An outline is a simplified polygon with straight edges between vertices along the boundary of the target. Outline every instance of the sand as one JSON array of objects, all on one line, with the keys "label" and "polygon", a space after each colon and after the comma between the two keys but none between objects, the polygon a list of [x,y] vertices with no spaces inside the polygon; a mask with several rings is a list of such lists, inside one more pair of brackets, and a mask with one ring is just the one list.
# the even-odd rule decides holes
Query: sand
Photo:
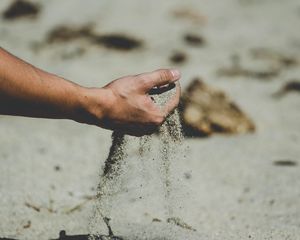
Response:
[{"label": "sand", "polygon": [[[181,205],[187,192],[183,185],[177,184],[180,180],[177,176],[179,170],[173,164],[175,160],[185,161],[184,152],[181,146],[184,139],[178,109],[175,109],[166,119],[164,123],[159,128],[157,134],[137,138],[137,137],[128,136],[114,131],[112,135],[112,144],[103,170],[99,169],[100,175],[100,181],[98,185],[96,202],[89,226],[90,239],[93,240],[102,236],[107,232],[106,236],[110,238],[131,239],[155,239],[159,238],[164,239],[198,239],[195,234],[196,230],[186,223],[180,218],[178,209],[182,210]],[[143,199],[148,200],[153,190],[149,192],[149,189],[157,189],[155,194],[161,197],[153,202],[153,206],[147,209],[146,213],[142,211],[135,213],[141,217],[146,214],[146,215],[154,216],[157,205],[163,206],[161,218],[154,217],[148,226],[139,226],[139,222],[132,218],[130,212],[135,211],[136,207],[145,204]],[[163,110],[167,104],[177,91],[175,87],[166,92],[155,94],[151,96],[154,102]],[[130,154],[129,149],[133,148],[133,142],[137,142],[139,156],[135,157],[133,153]],[[133,202],[126,204],[128,197],[132,198]],[[158,139],[158,145],[150,144]],[[127,226],[125,233],[121,225]],[[153,181],[154,178],[158,178],[159,182]],[[103,224],[107,227],[106,232],[103,228]],[[125,208],[127,213],[123,212]],[[170,228],[168,225],[174,225]],[[181,228],[181,231],[175,228]]]},{"label": "sand", "polygon": [[[42,8],[37,18],[11,21],[0,20],[0,41],[2,47],[40,67],[86,86],[101,86],[120,76],[148,71],[163,67],[179,67],[182,72],[181,84],[184,89],[194,77],[200,76],[204,81],[225,91],[256,124],[256,132],[248,135],[214,135],[208,138],[186,138],[182,144],[186,156],[185,161],[175,160],[174,165],[181,170],[178,177],[191,194],[183,200],[181,216],[186,223],[196,229],[202,239],[234,240],[239,239],[298,239],[300,234],[300,176],[299,167],[300,115],[299,94],[291,92],[278,99],[272,97],[283,85],[292,79],[299,79],[300,73],[299,66],[281,67],[280,73],[268,79],[245,76],[219,76],[219,70],[231,66],[231,55],[239,55],[244,68],[264,71],[278,62],[271,58],[257,59],[252,56],[251,49],[266,48],[284,55],[298,57],[300,53],[299,37],[299,4],[297,0],[288,0],[284,2],[277,0],[242,0],[206,1],[192,0],[184,1],[104,1],[88,0],[83,3],[79,0],[67,1],[40,1]],[[42,120],[0,116],[0,163],[0,237],[15,239],[57,239],[62,229],[69,235],[87,234],[89,219],[93,211],[94,202],[93,197],[96,193],[100,165],[104,166],[111,144],[111,132],[95,127],[62,120]],[[130,51],[121,51],[87,43],[80,39],[69,43],[40,46],[45,40],[49,31],[61,24],[80,26],[93,22],[95,29],[99,34],[122,33],[144,41],[143,48]],[[159,228],[152,220],[156,218],[164,220],[164,206],[159,206],[161,196],[155,193],[162,190],[148,187],[148,197],[128,213],[124,208],[124,215],[148,229]],[[205,38],[205,44],[198,46],[187,44],[184,39],[184,34],[192,32]],[[177,51],[183,51],[187,57],[185,62],[180,65],[174,64],[168,60]],[[173,12],[184,8],[201,16],[180,14],[188,17],[175,17]],[[139,154],[138,141],[136,146],[129,150],[134,163]],[[124,195],[125,204],[139,202],[135,199]],[[1,13],[11,1],[3,0],[0,4]],[[277,161],[293,161],[294,165],[278,165]],[[149,178],[159,182],[159,178],[150,174]],[[154,209],[152,215],[147,215],[149,209]],[[24,203],[38,207],[38,211]],[[150,146],[159,145],[155,140]],[[127,228],[123,225],[124,235]],[[70,211],[83,202],[84,204]],[[180,231],[181,227],[173,226]]]}]

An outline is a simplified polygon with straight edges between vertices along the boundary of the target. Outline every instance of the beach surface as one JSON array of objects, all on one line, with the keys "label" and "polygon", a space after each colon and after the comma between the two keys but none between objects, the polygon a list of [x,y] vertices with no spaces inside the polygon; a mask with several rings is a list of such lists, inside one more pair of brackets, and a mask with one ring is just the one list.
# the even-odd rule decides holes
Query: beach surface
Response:
[{"label": "beach surface", "polygon": [[[175,159],[172,163],[178,171],[178,178],[188,195],[178,199],[178,204],[182,207],[181,218],[196,231],[191,231],[191,239],[211,239],[230,240],[247,239],[298,240],[300,232],[300,92],[294,89],[277,94],[288,82],[300,82],[300,3],[296,0],[224,0],[153,1],[139,0],[122,1],[72,0],[32,1],[39,4],[38,12],[27,16],[4,19],[3,14],[13,1],[1,0],[0,5],[0,46],[34,65],[82,85],[91,87],[102,86],[119,77],[167,67],[178,67],[182,73],[181,85],[184,90],[195,77],[201,78],[205,83],[223,90],[255,124],[255,132],[247,134],[213,134],[207,137],[187,137],[182,144],[185,150],[184,159]],[[99,177],[111,144],[111,131],[66,120],[46,120],[20,117],[0,116],[0,238],[27,240],[59,238],[60,231],[65,230],[67,235],[84,235],[89,233],[88,225],[92,214]],[[125,194],[118,208],[127,210],[126,216],[128,223],[115,223],[116,232],[138,235],[145,231],[158,233],[170,228],[169,224],[165,225],[163,217],[158,210],[161,206],[160,194],[154,187],[147,189],[158,198],[143,199],[145,207],[129,208],[140,200]],[[137,158],[138,152],[128,149],[133,159]],[[134,175],[130,175],[130,184],[137,183]],[[117,36],[121,43],[111,42]],[[179,231],[180,227],[174,226],[174,232]],[[80,35],[88,32],[89,38]],[[150,239],[160,239],[157,235]],[[62,34],[70,31],[68,36]]]}]

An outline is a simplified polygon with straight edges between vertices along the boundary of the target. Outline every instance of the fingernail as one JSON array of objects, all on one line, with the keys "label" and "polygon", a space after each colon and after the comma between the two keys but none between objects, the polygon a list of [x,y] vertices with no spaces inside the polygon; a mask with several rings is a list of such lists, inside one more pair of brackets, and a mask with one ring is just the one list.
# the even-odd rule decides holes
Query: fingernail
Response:
[{"label": "fingernail", "polygon": [[180,71],[176,69],[172,69],[171,72],[174,78],[178,79],[181,75]]}]

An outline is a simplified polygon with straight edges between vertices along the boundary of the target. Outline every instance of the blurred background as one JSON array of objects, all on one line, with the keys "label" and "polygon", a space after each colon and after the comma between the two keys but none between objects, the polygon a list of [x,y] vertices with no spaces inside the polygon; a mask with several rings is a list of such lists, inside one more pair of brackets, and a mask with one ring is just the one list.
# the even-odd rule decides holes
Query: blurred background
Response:
[{"label": "blurred background", "polygon": [[[186,138],[184,142],[188,147],[185,161],[177,163],[182,169],[182,179],[190,188],[197,203],[186,201],[188,222],[208,239],[298,239],[300,234],[300,81],[300,2],[296,0],[229,0],[147,1],[143,0],[113,1],[80,0],[24,1],[0,0],[0,46],[15,55],[36,66],[82,85],[91,87],[102,86],[118,77],[150,71],[160,68],[176,67],[182,71],[181,83],[183,92],[180,108]],[[98,180],[98,175],[108,153],[111,142],[110,131],[65,120],[51,120],[4,116],[0,116],[0,238],[23,239],[43,239],[58,238],[59,231],[64,230],[69,234],[86,234]]]}]

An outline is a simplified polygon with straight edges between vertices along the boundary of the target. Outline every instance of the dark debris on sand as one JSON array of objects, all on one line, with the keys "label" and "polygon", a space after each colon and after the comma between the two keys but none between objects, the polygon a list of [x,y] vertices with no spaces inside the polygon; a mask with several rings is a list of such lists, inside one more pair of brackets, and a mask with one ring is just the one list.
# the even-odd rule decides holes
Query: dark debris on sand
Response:
[{"label": "dark debris on sand", "polygon": [[142,41],[126,35],[120,33],[104,34],[99,34],[94,31],[91,25],[84,25],[86,26],[77,27],[63,26],[59,26],[51,30],[48,34],[46,39],[46,43],[50,44],[57,43],[62,43],[80,39],[87,41],[89,44],[93,44],[102,46],[111,49],[126,51],[133,50],[142,46]]},{"label": "dark debris on sand", "polygon": [[6,20],[12,20],[21,18],[26,17],[36,17],[38,14],[40,10],[40,6],[31,2],[22,0],[17,0],[13,2],[12,3],[3,13],[2,18]]},{"label": "dark debris on sand", "polygon": [[209,85],[208,85],[198,78],[193,80],[184,93],[182,99],[181,109],[183,124],[183,130],[186,136],[194,136],[203,137],[211,135],[215,133],[228,134],[239,134],[251,132],[255,131],[255,126],[251,119],[222,91]]},{"label": "dark debris on sand", "polygon": [[273,162],[273,165],[278,166],[289,167],[296,166],[297,164],[297,162],[293,160],[285,159],[281,159],[283,160],[277,160]]},{"label": "dark debris on sand", "polygon": [[80,27],[60,26],[57,27],[53,29],[49,32],[47,37],[46,42],[50,44],[55,43],[61,43],[70,41],[82,38],[88,38],[92,36],[93,36],[92,28],[91,25],[87,25]]},{"label": "dark debris on sand", "polygon": [[188,33],[184,35],[184,40],[188,45],[193,46],[203,46],[205,44],[205,40],[202,36],[192,33]]},{"label": "dark debris on sand", "polygon": [[94,37],[94,41],[97,45],[98,44],[105,46],[107,48],[111,48],[119,50],[133,50],[133,49],[141,47],[141,45],[142,45],[140,41],[128,36],[120,34],[106,34],[108,35],[96,36]]},{"label": "dark debris on sand", "polygon": [[240,61],[240,57],[234,54],[231,58],[231,65],[229,66],[218,69],[217,73],[219,76],[232,77],[243,77],[254,78],[262,80],[270,80],[280,74],[280,68],[278,67],[270,67],[264,70],[261,70],[249,69],[241,65]]},{"label": "dark debris on sand", "polygon": [[274,50],[266,48],[255,48],[250,50],[250,56],[255,60],[262,60],[269,63],[270,66],[264,69],[259,70],[248,68],[242,65],[240,57],[234,53],[231,57],[231,64],[225,67],[220,68],[217,72],[219,76],[232,77],[244,77],[253,78],[261,80],[271,80],[280,75],[280,73],[284,70],[299,66],[300,60],[295,56],[289,54],[278,52]]},{"label": "dark debris on sand", "polygon": [[273,97],[277,98],[282,97],[288,93],[292,92],[296,92],[300,93],[300,80],[292,80],[288,82],[283,85],[280,90],[273,94]]},{"label": "dark debris on sand", "polygon": [[179,52],[174,52],[170,57],[169,59],[171,63],[176,64],[181,64],[185,62],[186,62],[187,58],[187,55],[185,53],[181,52],[177,51]]},{"label": "dark debris on sand", "polygon": [[[91,236],[86,234],[84,235],[68,235],[67,236],[66,231],[62,230],[59,235],[60,235],[58,239],[50,239],[53,240],[88,240],[92,239],[97,240],[123,240],[123,238],[116,236],[107,236],[103,235],[99,236]],[[1,238],[0,236],[0,240],[17,240],[19,239],[5,238]]]},{"label": "dark debris on sand", "polygon": [[67,235],[65,231],[64,230],[60,232],[60,238],[55,240],[88,240],[92,239],[97,240],[122,240],[122,238],[115,236],[107,236],[103,235],[99,236],[81,235]]},{"label": "dark debris on sand", "polygon": [[267,60],[271,61],[276,64],[280,67],[283,68],[287,68],[294,67],[298,65],[299,65],[299,59],[294,56],[291,55],[278,52],[271,49],[265,48],[255,48],[250,50],[250,55],[251,53],[252,57],[256,59]]}]

